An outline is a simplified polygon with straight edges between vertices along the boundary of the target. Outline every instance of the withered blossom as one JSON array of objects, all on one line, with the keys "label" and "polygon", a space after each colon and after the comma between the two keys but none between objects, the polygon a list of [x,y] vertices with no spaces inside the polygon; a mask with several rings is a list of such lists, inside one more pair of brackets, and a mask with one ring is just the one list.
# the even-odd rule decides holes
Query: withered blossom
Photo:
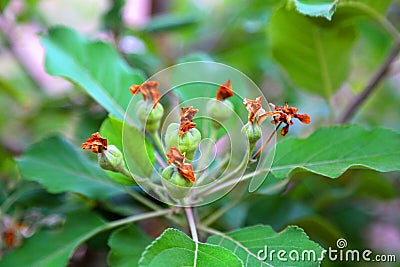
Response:
[{"label": "withered blossom", "polygon": [[292,119],[295,118],[299,120],[301,122],[305,124],[309,124],[310,123],[310,119],[309,115],[305,114],[298,114],[298,109],[295,107],[289,107],[287,102],[286,101],[285,105],[280,107],[270,103],[271,107],[275,110],[273,111],[266,112],[263,116],[262,114],[263,119],[269,116],[273,116],[273,121],[272,119],[271,123],[276,124],[284,123],[285,125],[281,130],[280,134],[284,136],[288,133],[290,125],[293,125],[294,123]]},{"label": "withered blossom", "polygon": [[255,99],[256,100],[251,100],[247,98],[246,97],[243,101],[243,103],[246,107],[249,113],[248,121],[251,123],[256,123],[261,124],[261,121],[258,119],[266,113],[264,109],[262,108],[261,104],[262,96],[260,96]]},{"label": "withered blossom", "polygon": [[10,225],[3,230],[2,235],[2,239],[4,240],[4,244],[7,249],[11,249],[19,247],[22,243],[24,237],[22,233],[28,231],[29,227],[25,225],[21,222],[22,223],[18,223]]},{"label": "withered blossom", "polygon": [[170,152],[166,154],[166,155],[168,159],[168,164],[174,164],[178,169],[179,173],[191,182],[194,183],[195,181],[194,171],[192,165],[187,163],[184,163],[185,155],[180,153],[178,149],[174,147],[170,147]]},{"label": "withered blossom", "polygon": [[185,107],[181,108],[180,114],[180,118],[179,135],[182,136],[191,129],[195,127],[196,125],[197,124],[192,121],[195,114],[200,110],[196,109],[192,109],[194,108],[191,106],[187,107]]},{"label": "withered blossom", "polygon": [[105,150],[107,150],[108,141],[107,138],[102,138],[99,133],[100,132],[95,132],[97,133],[92,134],[90,138],[87,139],[85,143],[82,143],[82,149],[89,149],[94,153],[101,153]]},{"label": "withered blossom", "polygon": [[180,153],[180,152],[177,148],[173,147],[171,147],[169,153],[166,153],[166,155],[168,159],[168,164],[173,164],[177,166],[178,166],[184,163],[185,155]]},{"label": "withered blossom", "polygon": [[217,91],[216,96],[216,100],[219,101],[224,100],[228,98],[233,96],[234,94],[232,90],[231,82],[229,79],[228,81],[222,84]]},{"label": "withered blossom", "polygon": [[156,81],[147,81],[140,85],[133,85],[129,88],[130,92],[134,95],[141,93],[145,101],[149,100],[153,101],[153,109],[156,107],[160,99],[161,95],[159,91],[158,92],[158,87],[159,83]]}]

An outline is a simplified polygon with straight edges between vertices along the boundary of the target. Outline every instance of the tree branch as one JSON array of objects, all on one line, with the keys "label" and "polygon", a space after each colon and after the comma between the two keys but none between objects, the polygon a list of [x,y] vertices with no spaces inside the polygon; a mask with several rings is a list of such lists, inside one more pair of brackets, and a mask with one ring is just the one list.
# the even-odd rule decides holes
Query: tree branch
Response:
[{"label": "tree branch", "polygon": [[184,207],[187,219],[191,233],[193,241],[198,242],[198,238],[196,225],[193,211],[192,207]]},{"label": "tree branch", "polygon": [[400,42],[397,42],[395,46],[388,56],[386,60],[371,79],[364,89],[350,104],[345,111],[342,117],[339,122],[342,124],[348,122],[356,113],[368,98],[374,91],[379,83],[386,75],[392,63],[393,63],[400,51]]}]

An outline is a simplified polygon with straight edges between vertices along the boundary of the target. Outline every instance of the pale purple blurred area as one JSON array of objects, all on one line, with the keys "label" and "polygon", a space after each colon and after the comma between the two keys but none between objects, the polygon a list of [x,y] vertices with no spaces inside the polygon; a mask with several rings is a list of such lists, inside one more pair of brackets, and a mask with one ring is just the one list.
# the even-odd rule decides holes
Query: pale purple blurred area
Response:
[{"label": "pale purple blurred area", "polygon": [[398,200],[393,200],[395,201],[385,202],[378,204],[375,210],[376,216],[381,220],[372,223],[369,227],[367,237],[368,242],[373,249],[384,252],[391,253],[397,253],[397,256],[400,257],[400,201]]},{"label": "pale purple blurred area", "polygon": [[126,0],[126,2],[122,16],[125,24],[129,27],[138,28],[143,27],[148,21],[150,17],[151,13],[151,1],[147,0]]},{"label": "pale purple blurred area", "polygon": [[397,253],[396,257],[400,257],[400,251],[399,253],[400,243],[400,230],[398,226],[388,223],[381,222],[379,223],[375,223],[370,226],[369,231],[369,237],[368,237],[371,248],[376,252],[391,253]]}]

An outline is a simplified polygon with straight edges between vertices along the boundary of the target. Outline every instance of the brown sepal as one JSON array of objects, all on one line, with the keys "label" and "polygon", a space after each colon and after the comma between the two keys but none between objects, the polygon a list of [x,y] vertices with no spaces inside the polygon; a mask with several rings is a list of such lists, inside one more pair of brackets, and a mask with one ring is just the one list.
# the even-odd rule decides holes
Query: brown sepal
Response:
[{"label": "brown sepal", "polygon": [[101,153],[105,150],[107,150],[108,141],[107,138],[102,138],[98,132],[92,134],[90,138],[87,139],[85,143],[82,143],[82,149],[89,149],[94,153]]},{"label": "brown sepal", "polygon": [[305,124],[309,124],[310,123],[310,119],[309,115],[305,114],[295,114],[294,117],[298,119],[303,123]]},{"label": "brown sepal", "polygon": [[266,113],[264,109],[262,108],[261,104],[262,96],[260,96],[255,99],[256,100],[252,100],[245,98],[243,101],[249,113],[248,121],[252,123],[254,123],[256,120],[258,116],[262,116]]},{"label": "brown sepal", "polygon": [[289,126],[294,124],[293,118],[296,118],[301,122],[305,124],[309,124],[310,123],[310,119],[309,115],[305,114],[298,114],[298,108],[294,107],[289,107],[287,102],[286,101],[285,105],[280,107],[273,104],[270,104],[274,110],[273,112],[268,112],[264,114],[267,116],[273,116],[273,120],[270,122],[274,124],[284,123],[286,125],[282,128],[281,132],[281,136],[282,134],[283,136],[287,134],[289,130]]},{"label": "brown sepal", "polygon": [[184,163],[185,155],[180,153],[180,152],[177,148],[173,147],[171,147],[169,153],[166,153],[166,155],[168,159],[168,164],[174,164],[178,166]]},{"label": "brown sepal", "polygon": [[217,91],[216,96],[216,100],[221,101],[219,100],[224,100],[228,98],[233,96],[234,94],[232,90],[231,82],[229,79],[228,81],[221,85]]},{"label": "brown sepal", "polygon": [[181,108],[180,117],[179,135],[182,136],[191,129],[196,127],[196,123],[192,122],[193,119],[195,115],[199,110],[197,109],[193,109],[192,105],[188,107],[185,107]]},{"label": "brown sepal", "polygon": [[194,171],[192,165],[187,163],[184,163],[185,155],[180,153],[178,149],[174,147],[170,147],[170,152],[166,154],[166,155],[168,159],[168,164],[173,164],[177,167],[180,174],[182,175],[191,182],[194,183],[195,181]]},{"label": "brown sepal", "polygon": [[289,129],[289,125],[285,125],[281,130],[281,132],[280,132],[282,136],[284,136],[288,133]]},{"label": "brown sepal", "polygon": [[153,107],[154,109],[157,105],[160,99],[161,95],[159,91],[158,92],[158,87],[159,83],[156,81],[147,81],[140,85],[133,85],[128,89],[132,92],[131,93],[135,95],[139,93],[139,92],[142,93],[143,98],[145,101],[150,100],[154,102]]},{"label": "brown sepal", "polygon": [[187,163],[185,163],[178,167],[178,169],[179,173],[189,180],[190,182],[194,183],[195,181],[194,171],[192,165]]}]

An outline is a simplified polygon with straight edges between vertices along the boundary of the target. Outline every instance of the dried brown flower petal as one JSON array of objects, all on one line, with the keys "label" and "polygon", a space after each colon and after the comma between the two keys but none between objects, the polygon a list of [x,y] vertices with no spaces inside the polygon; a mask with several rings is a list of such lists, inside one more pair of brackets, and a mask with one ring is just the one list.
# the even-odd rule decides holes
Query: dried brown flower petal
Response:
[{"label": "dried brown flower petal", "polygon": [[289,125],[285,125],[281,130],[280,132],[282,136],[284,136],[288,133],[289,129]]},{"label": "dried brown flower petal", "polygon": [[281,135],[283,135],[283,136],[287,134],[289,130],[289,126],[294,124],[293,120],[291,119],[296,118],[301,122],[305,124],[309,124],[310,123],[310,119],[309,115],[305,114],[298,114],[298,109],[295,107],[289,107],[287,102],[285,105],[280,107],[273,104],[269,104],[273,107],[274,111],[265,113],[265,116],[274,116],[273,120],[270,122],[274,124],[284,123],[285,125],[281,131]]},{"label": "dried brown flower petal", "polygon": [[182,176],[183,175],[186,178],[191,182],[194,183],[195,181],[194,171],[192,165],[187,163],[185,163],[179,167],[178,166],[178,170]]},{"label": "dried brown flower petal", "polygon": [[305,124],[309,124],[310,122],[310,117],[306,114],[295,114],[294,117],[298,119],[303,123]]},{"label": "dried brown flower petal", "polygon": [[135,95],[139,93],[142,93],[143,98],[145,101],[150,100],[152,100],[154,104],[153,103],[153,107],[154,109],[157,105],[160,99],[161,95],[159,91],[158,92],[158,87],[159,83],[156,81],[147,81],[140,85],[133,85],[128,89],[132,92],[131,93]]},{"label": "dried brown flower petal", "polygon": [[188,107],[185,107],[181,108],[180,117],[179,135],[182,136],[191,129],[195,127],[196,125],[196,123],[192,122],[193,119],[195,115],[199,110],[197,109],[193,109],[192,105]]},{"label": "dried brown flower petal", "polygon": [[262,108],[261,104],[262,96],[258,96],[255,100],[252,100],[245,98],[243,101],[249,113],[248,121],[252,123],[254,123],[258,121],[258,117],[261,116],[263,116],[265,114],[265,110]]},{"label": "dried brown flower petal", "polygon": [[82,143],[82,149],[89,149],[94,153],[101,153],[105,150],[107,150],[107,147],[108,141],[106,138],[102,138],[98,132],[97,132],[93,134],[92,134],[90,138],[87,139],[85,143]]},{"label": "dried brown flower petal", "polygon": [[166,153],[166,155],[168,159],[168,164],[174,164],[178,166],[184,163],[185,155],[180,153],[180,152],[177,148],[173,147],[171,147],[169,153]]},{"label": "dried brown flower petal", "polygon": [[197,109],[193,109],[193,107],[191,106],[187,107],[185,107],[181,108],[180,116],[181,114],[181,120],[187,120],[192,121],[195,115],[199,110]]},{"label": "dried brown flower petal", "polygon": [[20,246],[22,244],[23,238],[22,232],[27,229],[28,229],[28,226],[26,226],[22,223],[17,223],[12,225],[11,225],[5,229],[3,233],[2,232],[5,247],[8,249],[16,248]]},{"label": "dried brown flower petal", "polygon": [[217,91],[216,96],[216,100],[221,101],[219,100],[224,100],[228,98],[233,96],[234,94],[232,90],[231,82],[229,79],[228,81],[221,85]]},{"label": "dried brown flower petal", "polygon": [[170,152],[166,154],[168,159],[168,164],[173,164],[177,167],[180,174],[186,178],[191,182],[194,183],[195,181],[194,171],[192,165],[187,163],[184,163],[185,155],[180,153],[178,149],[174,147],[170,147]]}]

